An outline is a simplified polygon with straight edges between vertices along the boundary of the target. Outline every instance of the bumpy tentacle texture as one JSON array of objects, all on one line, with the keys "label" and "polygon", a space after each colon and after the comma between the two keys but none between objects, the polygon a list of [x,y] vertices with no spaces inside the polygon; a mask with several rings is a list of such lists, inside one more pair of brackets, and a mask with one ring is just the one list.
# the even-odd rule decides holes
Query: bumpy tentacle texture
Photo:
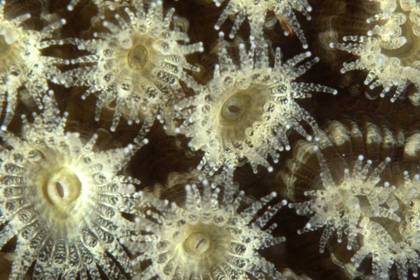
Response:
[{"label": "bumpy tentacle texture", "polygon": [[251,47],[248,53],[242,43],[239,48],[240,58],[240,66],[236,65],[223,46],[219,51],[219,64],[215,66],[214,76],[205,87],[196,88],[197,95],[179,102],[174,108],[179,112],[179,117],[186,121],[174,131],[192,138],[188,146],[195,150],[203,150],[206,154],[197,168],[201,169],[204,165],[212,173],[222,166],[238,165],[240,159],[245,158],[250,162],[255,172],[257,172],[257,165],[262,165],[272,172],[272,168],[267,160],[269,154],[276,163],[279,157],[278,151],[289,150],[290,146],[287,137],[289,129],[293,129],[308,139],[312,138],[304,129],[300,122],[306,122],[316,131],[318,127],[311,115],[300,107],[294,99],[311,98],[310,92],[323,92],[337,94],[336,90],[320,85],[294,81],[320,60],[315,58],[303,64],[299,64],[312,55],[309,51],[296,56],[283,63],[281,50],[277,47],[274,67],[269,67],[268,46],[261,41],[251,41]]},{"label": "bumpy tentacle texture", "polygon": [[343,64],[342,73],[354,70],[366,70],[369,71],[364,83],[372,90],[380,86],[383,88],[379,96],[384,97],[389,93],[393,93],[391,100],[393,102],[402,95],[410,83],[414,84],[418,91],[409,96],[410,101],[416,105],[420,105],[420,61],[419,57],[420,49],[420,3],[415,0],[370,0],[379,2],[380,12],[372,17],[367,19],[367,23],[376,23],[373,29],[369,30],[366,36],[346,36],[342,39],[350,43],[330,44],[331,47],[346,51],[359,57],[356,61]]},{"label": "bumpy tentacle texture", "polygon": [[[395,264],[398,272],[399,279],[407,279],[409,270],[416,276],[420,260],[418,240],[419,232],[418,222],[419,218],[418,205],[420,196],[420,176],[416,174],[418,167],[412,164],[405,165],[401,162],[391,162],[391,158],[379,159],[386,154],[393,155],[400,144],[390,128],[384,126],[380,127],[367,121],[364,135],[360,127],[352,123],[347,126],[338,122],[333,122],[328,126],[329,134],[320,134],[319,147],[310,142],[300,143],[298,148],[304,162],[295,161],[296,178],[312,178],[305,182],[315,188],[304,192],[305,196],[310,196],[309,201],[290,204],[301,215],[312,215],[303,232],[324,228],[320,243],[320,251],[323,252],[331,236],[336,233],[339,244],[343,241],[343,236],[347,236],[347,249],[356,251],[349,260],[357,270],[363,260],[368,257],[372,259],[372,271],[376,279],[389,279],[391,267]],[[315,163],[309,159],[315,154],[321,170],[320,179],[316,179],[311,175],[315,170],[308,163]],[[359,149],[370,155],[373,160],[365,160],[363,155],[356,157],[352,153],[351,149]],[[361,145],[360,139],[366,143]],[[296,180],[294,185],[300,184]],[[409,171],[403,171],[406,167]],[[348,139],[354,136],[353,140]],[[362,145],[366,147],[361,149]]]},{"label": "bumpy tentacle texture", "polygon": [[280,208],[288,203],[283,201],[270,207],[260,216],[255,215],[275,197],[275,193],[266,196],[259,200],[254,202],[242,211],[238,210],[244,197],[244,192],[238,192],[231,182],[231,178],[224,178],[218,181],[224,185],[211,183],[205,180],[198,184],[185,185],[186,197],[183,205],[158,200],[153,197],[144,195],[145,203],[150,205],[143,210],[146,214],[138,219],[140,229],[146,229],[144,234],[126,241],[126,245],[138,254],[136,262],[151,260],[151,264],[138,275],[137,279],[170,279],[174,280],[187,279],[248,279],[251,275],[257,279],[281,279],[281,275],[276,269],[274,265],[258,254],[257,250],[270,247],[285,241],[285,237],[273,237],[271,232],[277,225],[273,224],[265,230],[263,229]]},{"label": "bumpy tentacle texture", "polygon": [[[295,33],[303,44],[303,48],[307,49],[308,45],[303,31],[293,10],[299,11],[305,15],[308,20],[312,19],[309,13],[312,9],[307,0],[286,0],[282,1],[272,0],[229,0],[229,2],[223,11],[216,24],[214,29],[218,30],[228,17],[235,16],[234,25],[230,34],[229,37],[233,38],[243,22],[247,17],[250,23],[252,35],[258,36],[262,31],[265,21],[266,15],[268,11],[273,11],[281,24],[285,31],[285,36],[291,33]],[[227,0],[213,0],[217,6],[219,6]]]},{"label": "bumpy tentacle texture", "polygon": [[[0,152],[1,175],[0,220],[2,227],[0,231],[0,247],[4,246],[12,237],[17,237],[15,256],[12,266],[12,272],[9,279],[22,279],[35,261],[33,279],[59,279],[76,279],[78,275],[82,279],[101,279],[99,269],[110,279],[126,279],[125,274],[130,272],[130,263],[127,255],[120,244],[118,239],[131,234],[133,226],[130,222],[122,217],[121,212],[130,212],[133,205],[131,197],[135,189],[133,184],[139,184],[137,180],[115,174],[125,166],[133,151],[131,147],[95,152],[94,148],[96,135],[86,142],[82,141],[78,133],[65,133],[66,114],[61,118],[53,96],[46,95],[43,99],[45,109],[41,115],[34,115],[34,122],[30,123],[23,118],[22,136],[19,138],[5,131],[0,133],[6,145]],[[118,261],[119,265],[115,264],[114,258]],[[127,269],[124,273],[121,268]]]},{"label": "bumpy tentacle texture", "polygon": [[[116,24],[106,21],[102,24],[111,32],[107,33],[95,33],[96,39],[88,41],[75,39],[73,43],[78,45],[79,49],[92,53],[72,60],[72,64],[80,64],[80,67],[65,73],[67,80],[67,85],[85,86],[90,87],[82,97],[83,98],[92,93],[97,93],[96,119],[99,120],[102,107],[112,107],[115,112],[111,131],[115,130],[121,117],[125,117],[129,124],[143,122],[142,135],[153,123],[160,109],[183,96],[183,92],[179,80],[184,81],[188,84],[193,82],[185,70],[199,71],[187,62],[185,56],[198,51],[203,51],[202,43],[187,45],[180,43],[189,41],[187,34],[176,26],[172,29],[174,9],[170,9],[164,17],[161,1],[150,3],[148,11],[144,9],[142,0],[135,0],[133,6],[124,8],[125,15],[115,14]],[[124,18],[129,17],[129,22]],[[136,9],[135,13],[131,8]],[[111,105],[114,101],[116,105]]]},{"label": "bumpy tentacle texture", "polygon": [[[5,5],[5,0],[0,0],[0,114],[3,113],[4,117],[2,128],[4,131],[12,119],[18,100],[18,91],[20,87],[24,86],[35,100],[39,108],[42,108],[41,98],[48,90],[48,80],[58,83],[60,79],[60,71],[54,64],[65,64],[64,60],[56,58],[43,56],[40,52],[46,48],[63,42],[59,40],[49,40],[55,31],[61,27],[65,22],[64,18],[45,27],[40,31],[32,30],[28,30],[20,26],[25,20],[30,19],[30,14],[24,14],[12,19],[7,19],[4,11]],[[2,108],[4,103],[6,103],[6,109]]]}]

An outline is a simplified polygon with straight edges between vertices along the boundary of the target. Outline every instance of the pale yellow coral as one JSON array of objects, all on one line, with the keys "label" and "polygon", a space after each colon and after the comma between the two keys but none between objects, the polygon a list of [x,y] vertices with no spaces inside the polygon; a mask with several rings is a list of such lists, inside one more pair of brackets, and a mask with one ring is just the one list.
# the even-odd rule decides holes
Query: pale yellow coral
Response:
[{"label": "pale yellow coral", "polygon": [[[239,28],[245,19],[248,18],[251,28],[251,34],[256,37],[261,35],[265,20],[268,11],[273,11],[284,29],[285,36],[295,32],[302,43],[304,49],[308,48],[307,40],[295,14],[293,10],[299,11],[305,15],[308,20],[312,19],[309,13],[312,9],[307,0],[285,0],[281,1],[271,0],[229,0],[227,5],[224,9],[215,26],[215,30],[219,30],[221,26],[230,15],[235,17],[234,25],[228,37],[233,38]],[[212,0],[219,6],[227,0]]]},{"label": "pale yellow coral", "polygon": [[241,279],[283,279],[273,264],[264,259],[258,251],[262,249],[274,246],[285,241],[285,237],[273,237],[272,230],[278,226],[274,224],[263,230],[269,221],[288,202],[282,201],[270,207],[259,215],[257,213],[277,195],[272,193],[254,202],[243,210],[239,210],[244,199],[244,191],[238,191],[232,180],[233,169],[229,169],[227,174],[219,175],[214,181],[201,178],[194,178],[191,184],[185,185],[186,196],[184,201],[178,205],[167,201],[161,201],[146,193],[139,208],[146,208],[146,215],[140,215],[137,220],[139,229],[145,229],[145,234],[125,239],[125,243],[131,251],[137,255],[135,262],[151,261],[143,271],[133,279],[160,279],[170,280],[193,279],[224,279],[228,280]]},{"label": "pale yellow coral", "polygon": [[[22,86],[26,88],[39,107],[42,108],[41,98],[48,90],[48,80],[58,83],[61,82],[60,73],[59,69],[54,65],[59,64],[65,64],[65,60],[42,55],[42,50],[53,45],[61,44],[62,40],[51,40],[53,33],[59,29],[65,23],[64,19],[52,23],[39,31],[27,29],[21,26],[23,22],[30,18],[30,14],[24,14],[12,19],[6,19],[6,15],[4,10],[6,1],[2,0],[0,2],[0,113],[4,114],[4,117],[2,129],[5,130],[11,121],[18,101],[18,91]],[[6,100],[7,105],[4,112],[3,111],[3,104]]]},{"label": "pale yellow coral", "polygon": [[[304,195],[310,198],[305,202],[288,204],[297,210],[298,215],[312,215],[301,233],[324,227],[319,250],[324,251],[330,237],[335,233],[339,244],[347,237],[347,250],[354,250],[350,264],[346,264],[333,253],[333,259],[342,266],[354,277],[361,274],[357,269],[365,258],[372,259],[372,272],[376,279],[390,279],[391,269],[395,263],[400,279],[407,279],[409,270],[416,276],[420,259],[418,243],[418,213],[417,206],[420,193],[420,182],[417,167],[409,165],[409,171],[402,171],[405,165],[395,159],[391,162],[391,158],[404,144],[404,134],[399,136],[391,127],[377,125],[370,121],[363,121],[360,126],[353,122],[341,123],[333,120],[327,127],[328,133],[319,135],[320,141],[316,144],[301,141],[297,146],[296,157],[287,164],[292,172],[290,178],[283,170],[281,174],[286,183],[295,186],[295,193],[304,187]],[[320,176],[314,176],[318,169],[312,165],[319,163]],[[363,156],[354,153],[361,153],[373,159],[365,161]],[[401,144],[399,137],[403,140]],[[312,159],[316,156],[317,160]]]},{"label": "pale yellow coral", "polygon": [[[135,0],[132,6],[124,8],[124,15],[115,14],[116,24],[109,21],[103,21],[103,26],[107,28],[110,32],[102,33],[94,33],[96,39],[88,41],[75,39],[72,43],[77,45],[79,49],[87,51],[91,54],[71,60],[71,64],[78,64],[78,68],[65,72],[66,85],[86,86],[89,88],[82,97],[83,99],[91,93],[96,93],[98,100],[96,104],[96,120],[99,120],[102,107],[113,107],[114,115],[111,131],[115,130],[122,116],[129,124],[142,122],[143,126],[138,139],[148,130],[162,109],[183,97],[183,91],[179,82],[194,83],[191,77],[187,74],[186,70],[198,71],[198,69],[187,62],[186,55],[203,50],[201,43],[187,45],[183,43],[190,41],[188,35],[177,27],[172,27],[175,9],[171,9],[164,15],[162,1],[152,2],[146,10],[142,0]],[[115,101],[115,106],[111,104]]]},{"label": "pale yellow coral", "polygon": [[331,43],[331,47],[346,51],[359,57],[356,61],[343,64],[342,73],[354,70],[365,70],[369,71],[365,83],[371,90],[382,85],[383,89],[379,96],[384,97],[388,93],[393,92],[391,100],[393,102],[402,95],[410,83],[414,84],[417,88],[417,92],[409,96],[411,102],[417,106],[420,102],[420,62],[419,58],[420,48],[420,21],[419,17],[420,11],[420,4],[413,0],[391,0],[376,1],[380,3],[380,12],[372,17],[367,19],[368,24],[375,23],[374,27],[367,32],[368,37],[364,36],[345,36],[343,40],[349,42],[335,44]]},{"label": "pale yellow coral", "polygon": [[[96,134],[88,141],[83,141],[78,133],[65,133],[67,112],[62,117],[53,97],[50,93],[43,98],[45,108],[41,115],[34,114],[34,122],[30,123],[23,117],[22,137],[17,137],[4,130],[0,134],[6,145],[0,152],[1,181],[0,207],[1,213],[0,248],[8,243],[13,237],[17,236],[17,241],[10,279],[22,279],[34,262],[34,279],[56,279],[60,277],[64,279],[100,279],[99,267],[111,279],[125,279],[125,273],[129,273],[131,269],[128,257],[119,242],[119,238],[129,235],[133,227],[130,222],[122,217],[121,212],[132,212],[133,202],[131,197],[139,181],[129,177],[116,175],[125,165],[134,151],[132,146],[105,151],[95,150]],[[117,259],[119,266],[113,259]]]},{"label": "pale yellow coral", "polygon": [[308,139],[313,139],[306,131],[301,123],[308,123],[312,130],[317,130],[317,124],[309,113],[299,106],[297,100],[311,97],[313,92],[321,92],[336,94],[337,90],[321,85],[294,81],[311,68],[320,58],[315,58],[305,63],[301,63],[311,56],[310,52],[303,53],[283,62],[280,48],[276,49],[274,65],[270,66],[268,55],[268,46],[263,40],[251,40],[251,47],[248,53],[244,44],[239,45],[240,62],[237,66],[224,47],[220,48],[219,55],[219,63],[215,68],[213,79],[204,87],[195,87],[196,95],[181,101],[175,105],[175,110],[179,112],[177,116],[185,121],[174,131],[192,138],[188,145],[195,150],[203,150],[205,155],[198,168],[206,168],[211,174],[223,166],[238,166],[241,160],[248,160],[256,173],[257,166],[261,165],[272,171],[272,167],[267,160],[268,155],[272,157],[274,162],[278,161],[281,151],[290,149],[288,134],[290,130],[294,130]]}]

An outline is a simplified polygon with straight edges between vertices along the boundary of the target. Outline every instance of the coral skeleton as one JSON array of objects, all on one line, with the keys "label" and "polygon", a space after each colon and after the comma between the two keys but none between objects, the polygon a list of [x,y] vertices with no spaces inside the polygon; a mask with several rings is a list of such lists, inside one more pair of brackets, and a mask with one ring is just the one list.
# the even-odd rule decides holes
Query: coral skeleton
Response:
[{"label": "coral skeleton", "polygon": [[[1,192],[0,197],[0,248],[8,243],[13,237],[17,238],[15,254],[9,279],[22,279],[34,262],[33,279],[101,279],[100,270],[110,279],[125,279],[130,270],[130,260],[118,240],[134,231],[132,223],[122,217],[121,212],[131,213],[133,204],[134,184],[140,184],[138,180],[116,174],[125,166],[135,150],[132,146],[104,151],[95,151],[96,134],[86,142],[81,139],[79,133],[65,133],[67,113],[61,116],[51,92],[43,97],[44,109],[40,115],[34,114],[33,124],[22,117],[23,124],[21,138],[2,130],[0,135],[4,142],[0,155]],[[144,140],[141,146],[148,141]]]},{"label": "coral skeleton", "polygon": [[[162,108],[183,97],[180,81],[190,84],[194,82],[185,70],[198,71],[198,69],[187,62],[185,56],[192,53],[203,51],[202,43],[190,44],[184,44],[190,40],[186,33],[176,26],[172,29],[174,9],[170,9],[164,16],[162,1],[152,2],[147,10],[143,7],[143,0],[135,0],[132,6],[124,8],[124,15],[115,14],[116,24],[109,21],[103,21],[103,25],[110,32],[98,32],[93,35],[97,38],[90,40],[73,39],[73,44],[77,45],[79,49],[91,53],[71,60],[71,64],[76,64],[80,66],[65,73],[67,86],[87,86],[88,90],[83,94],[82,100],[92,93],[97,94],[96,113],[96,119],[99,120],[102,108],[105,107],[114,109],[114,116],[111,131],[115,130],[122,116],[127,120],[129,124],[142,122],[143,126],[138,139],[150,128]],[[135,7],[136,11],[132,11],[131,7]]]},{"label": "coral skeleton", "polygon": [[[0,0],[0,111],[4,116],[2,128],[4,131],[11,121],[18,102],[19,89],[24,86],[38,106],[42,108],[41,98],[48,90],[48,80],[58,83],[60,82],[60,70],[54,65],[66,63],[61,59],[42,55],[41,51],[51,46],[63,43],[62,40],[51,39],[55,32],[65,23],[64,19],[51,23],[39,31],[33,30],[28,30],[20,25],[31,17],[29,13],[20,15],[12,19],[6,19],[6,14],[4,10],[6,4],[6,0]],[[6,105],[4,109],[4,102]]]},{"label": "coral skeleton", "polygon": [[[273,11],[284,30],[285,35],[295,33],[302,43],[304,49],[308,49],[306,38],[295,14],[293,10],[301,12],[308,20],[312,19],[309,13],[312,9],[307,0],[286,0],[282,1],[272,0],[229,0],[227,5],[220,16],[215,26],[215,30],[219,30],[221,25],[225,22],[228,17],[234,16],[235,20],[231,31],[229,37],[233,39],[244,20],[248,18],[251,28],[251,34],[256,36],[262,34],[262,29],[265,23],[265,19],[268,11]],[[217,6],[219,6],[227,0],[213,0]]]},{"label": "coral skeleton", "polygon": [[395,0],[381,1],[377,1],[380,2],[380,12],[372,17],[367,19],[368,24],[376,23],[373,28],[367,32],[367,36],[343,36],[344,43],[330,44],[331,48],[341,49],[359,57],[355,61],[343,64],[342,73],[354,70],[366,70],[369,72],[364,82],[372,90],[378,87],[383,87],[379,97],[385,97],[388,93],[392,94],[391,101],[394,102],[400,97],[410,84],[415,85],[417,91],[409,97],[410,101],[416,105],[420,104],[420,60],[418,54],[420,50],[420,4],[414,0],[403,0],[399,1]]},{"label": "coral skeleton", "polygon": [[336,90],[317,84],[298,82],[294,81],[311,68],[320,59],[316,58],[302,64],[311,55],[309,51],[298,55],[282,63],[282,54],[280,47],[276,49],[274,66],[269,66],[268,48],[267,44],[260,40],[251,40],[251,46],[248,53],[243,43],[239,45],[240,64],[236,66],[225,47],[219,48],[219,63],[215,67],[213,79],[205,86],[196,88],[196,95],[181,101],[175,105],[175,109],[178,113],[178,117],[185,120],[175,131],[192,138],[188,145],[194,150],[203,150],[205,154],[197,169],[205,167],[212,174],[222,166],[239,166],[241,159],[247,159],[256,174],[258,164],[265,167],[271,172],[273,168],[267,160],[268,155],[272,156],[274,163],[278,161],[280,155],[277,151],[290,150],[290,146],[287,138],[289,130],[294,130],[308,139],[313,139],[299,122],[307,123],[315,132],[318,128],[315,121],[309,113],[299,106],[295,100],[312,97],[311,92],[321,92],[336,94]]},{"label": "coral skeleton", "polygon": [[[231,176],[224,174],[217,177],[213,183],[202,178],[200,183],[187,184],[185,188],[186,194],[185,201],[180,206],[172,202],[159,200],[151,195],[143,194],[143,208],[137,221],[140,229],[145,229],[143,234],[132,238],[124,243],[137,254],[135,262],[142,262],[150,260],[151,264],[145,268],[135,279],[191,279],[250,279],[282,279],[274,265],[263,258],[257,251],[286,241],[284,237],[273,237],[272,230],[278,225],[274,224],[264,229],[269,221],[287,202],[283,201],[268,207],[260,216],[256,214],[275,197],[277,193],[272,193],[248,205],[244,210],[240,211],[244,196],[244,192],[238,192],[237,187],[232,182]],[[233,174],[233,169],[227,173]]]}]

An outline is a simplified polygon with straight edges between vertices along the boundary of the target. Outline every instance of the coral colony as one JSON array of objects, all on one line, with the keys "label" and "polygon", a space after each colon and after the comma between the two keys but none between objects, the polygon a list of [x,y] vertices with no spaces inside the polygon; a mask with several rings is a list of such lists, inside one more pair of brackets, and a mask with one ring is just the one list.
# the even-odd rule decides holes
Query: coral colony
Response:
[{"label": "coral colony", "polygon": [[[323,279],[335,269],[337,279],[410,279],[418,276],[420,261],[420,109],[415,106],[420,104],[420,2],[416,0],[338,0],[329,8],[326,1],[311,0],[118,0],[24,1],[0,0],[0,279],[115,279],[210,280]],[[333,26],[333,18],[322,13],[337,6],[342,10],[336,17],[352,17],[355,12],[354,24]],[[313,249],[296,240],[309,240],[319,261],[312,265],[298,254]],[[335,39],[322,46],[315,46],[318,34],[329,31]],[[162,145],[168,154],[181,151],[181,155],[158,158]],[[367,101],[369,110],[357,106]],[[347,86],[335,80],[347,79]],[[335,59],[338,69],[328,62]],[[78,24],[67,24],[80,18]],[[164,175],[158,172],[167,166]],[[345,33],[360,28],[357,33]]]}]

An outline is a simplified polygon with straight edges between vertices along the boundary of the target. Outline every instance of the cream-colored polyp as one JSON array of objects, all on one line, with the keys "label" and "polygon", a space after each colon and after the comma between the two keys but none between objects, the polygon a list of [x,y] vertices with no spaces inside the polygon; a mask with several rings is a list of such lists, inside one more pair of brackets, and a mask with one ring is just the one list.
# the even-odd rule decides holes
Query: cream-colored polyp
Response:
[{"label": "cream-colored polyp", "polygon": [[[327,243],[332,258],[335,263],[345,268],[350,279],[363,274],[371,276],[375,279],[393,279],[393,268],[395,264],[399,279],[408,279],[409,270],[417,277],[420,262],[418,201],[420,193],[420,183],[417,165],[401,162],[404,157],[396,156],[404,145],[406,135],[399,128],[375,123],[364,118],[356,122],[348,119],[341,123],[335,120],[328,123],[325,134],[320,132],[318,145],[305,141],[298,142],[294,150],[295,156],[286,164],[292,172],[280,172],[285,183],[292,188],[296,196],[305,195],[304,202],[292,203],[288,205],[296,209],[297,214],[310,216],[307,225],[299,233],[323,229],[320,244],[320,252],[324,253]],[[336,236],[338,243],[344,243],[344,247],[328,240]],[[362,262],[370,266],[362,268]]]},{"label": "cream-colored polyp", "polygon": [[[215,30],[219,30],[221,25],[225,22],[228,17],[234,17],[234,25],[228,37],[233,38],[245,19],[248,18],[251,28],[251,34],[256,37],[258,37],[262,35],[264,25],[266,24],[266,16],[269,11],[274,12],[277,18],[284,30],[285,35],[288,35],[294,32],[302,43],[304,49],[309,48],[303,31],[300,27],[300,25],[294,12],[294,10],[298,11],[304,15],[308,20],[312,19],[309,13],[312,9],[307,0],[285,0],[281,1],[273,0],[228,0],[228,4],[224,9],[215,26]],[[219,6],[227,0],[213,0],[217,6]]]},{"label": "cream-colored polyp", "polygon": [[[0,114],[4,114],[2,129],[5,130],[11,121],[18,101],[18,89],[23,86],[27,89],[39,108],[42,108],[41,98],[48,90],[48,80],[56,83],[60,83],[60,71],[55,65],[64,63],[63,59],[43,56],[40,52],[46,48],[58,44],[61,40],[50,40],[52,34],[60,28],[65,22],[64,18],[45,27],[41,31],[29,30],[21,26],[23,22],[30,18],[30,14],[24,14],[12,19],[6,19],[5,6],[5,0],[1,0],[0,3],[0,108]],[[5,100],[7,104],[6,108],[2,107]]]},{"label": "cream-colored polyp", "polygon": [[308,112],[301,108],[295,100],[311,97],[311,92],[321,92],[336,94],[336,90],[320,85],[296,82],[294,81],[312,67],[319,59],[315,58],[305,63],[301,63],[312,55],[309,51],[296,56],[283,63],[281,50],[277,47],[274,65],[269,66],[268,47],[263,40],[251,40],[251,47],[248,53],[245,49],[244,43],[239,46],[240,62],[237,66],[223,46],[219,51],[219,63],[215,68],[213,79],[204,87],[198,86],[194,87],[196,95],[181,101],[175,105],[176,117],[185,121],[174,131],[192,138],[188,145],[195,150],[203,150],[206,154],[197,169],[204,168],[212,174],[222,166],[238,166],[241,161],[248,160],[257,173],[257,165],[273,170],[266,158],[270,155],[275,163],[279,158],[279,152],[290,149],[288,138],[288,132],[293,129],[308,139],[312,139],[302,126],[300,122],[308,123],[312,130],[317,130],[317,125]]},{"label": "cream-colored polyp", "polygon": [[1,131],[0,135],[8,147],[0,150],[0,200],[1,224],[0,237],[0,249],[14,237],[17,239],[10,279],[23,279],[29,268],[34,265],[33,279],[85,279],[98,279],[100,275],[99,268],[110,279],[126,279],[125,275],[129,274],[131,270],[128,257],[118,240],[130,234],[133,226],[130,222],[122,217],[121,212],[131,213],[133,207],[134,185],[140,181],[115,174],[125,166],[133,152],[133,146],[105,151],[98,151],[94,148],[97,137],[95,134],[89,141],[83,141],[78,133],[65,133],[66,113],[61,116],[53,97],[50,93],[43,97],[44,110],[40,115],[34,114],[34,120],[31,124],[23,116],[22,137],[17,137],[6,131]]},{"label": "cream-colored polyp", "polygon": [[380,86],[383,88],[379,96],[383,97],[387,94],[393,92],[391,100],[393,102],[400,97],[409,84],[414,84],[417,91],[408,96],[411,102],[416,105],[420,104],[420,4],[414,0],[374,0],[379,3],[380,12],[372,17],[367,19],[367,24],[374,24],[372,29],[367,32],[367,36],[346,36],[342,39],[349,43],[341,43],[335,44],[331,43],[331,47],[346,51],[359,57],[356,61],[343,64],[342,73],[354,70],[366,70],[369,72],[365,80],[365,84],[372,90]]},{"label": "cream-colored polyp", "polygon": [[98,100],[96,104],[96,120],[99,120],[102,108],[106,107],[114,111],[114,116],[111,131],[115,130],[122,116],[129,124],[142,122],[142,128],[138,140],[145,134],[158,116],[161,110],[181,99],[184,95],[180,83],[182,81],[189,85],[194,83],[193,79],[188,75],[186,70],[198,71],[198,69],[187,62],[186,57],[189,54],[203,51],[202,43],[190,44],[184,44],[189,41],[186,31],[181,31],[173,17],[175,10],[171,9],[164,15],[162,1],[151,2],[146,9],[142,0],[135,0],[121,12],[122,8],[115,13],[115,21],[103,21],[103,26],[110,32],[99,32],[94,34],[95,39],[89,40],[74,39],[72,43],[77,45],[79,49],[87,51],[91,54],[71,60],[72,64],[79,65],[75,70],[66,71],[65,76],[67,86],[85,86],[89,88],[82,97],[83,99],[91,93],[97,93]]},{"label": "cream-colored polyp", "polygon": [[136,237],[129,238],[124,241],[128,249],[136,255],[135,265],[148,265],[134,277],[141,280],[151,279],[173,280],[190,279],[224,279],[228,280],[239,279],[282,279],[280,274],[272,263],[268,262],[258,253],[259,249],[270,247],[285,241],[285,237],[273,237],[272,230],[278,225],[274,224],[267,229],[263,229],[280,208],[288,203],[283,201],[270,207],[261,215],[256,214],[277,195],[273,193],[266,196],[240,211],[244,193],[238,192],[236,186],[232,182],[233,169],[229,169],[228,174],[223,173],[215,178],[213,182],[196,178],[192,181],[199,182],[185,185],[186,195],[185,201],[179,205],[159,200],[148,194],[144,194],[144,198],[139,207],[138,228],[143,234]]}]

